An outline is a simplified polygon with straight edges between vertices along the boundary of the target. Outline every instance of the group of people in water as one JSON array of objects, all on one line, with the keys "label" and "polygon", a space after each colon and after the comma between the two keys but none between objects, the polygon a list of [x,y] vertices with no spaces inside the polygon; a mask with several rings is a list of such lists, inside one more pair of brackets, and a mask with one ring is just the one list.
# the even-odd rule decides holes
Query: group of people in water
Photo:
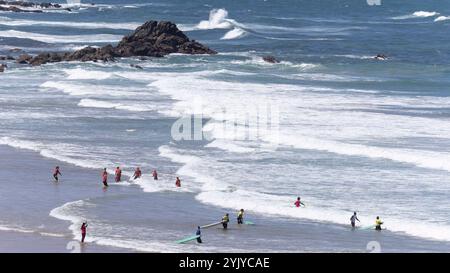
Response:
[{"label": "group of people in water", "polygon": [[[101,175],[104,187],[108,187],[108,177],[109,175],[106,168],[104,168]],[[122,171],[120,167],[116,167],[115,174],[115,182],[118,183],[122,181]],[[60,167],[56,165],[53,175],[55,182],[59,182],[59,176],[62,176],[62,173],[60,171]],[[133,181],[142,177],[142,172],[140,168],[141,167],[137,167],[132,177]],[[154,180],[158,180],[158,174],[156,170],[152,170],[152,175]],[[181,187],[181,181],[179,177],[176,177],[175,186],[177,187]]]},{"label": "group of people in water", "polygon": [[[228,224],[230,221],[230,217],[227,212],[222,218],[220,222],[225,230],[228,228]],[[115,182],[118,183],[122,181],[122,171],[120,167],[116,167],[115,174]],[[81,228],[81,241],[83,244],[86,236],[87,228],[87,222],[83,222]],[[105,167],[102,172],[102,182],[104,187],[108,187],[108,173]],[[354,212],[350,219],[350,222],[352,229],[356,229],[356,221],[360,222],[357,216],[357,212]],[[237,219],[237,224],[244,224],[244,209],[238,210]],[[55,182],[59,182],[59,176],[62,176],[59,166],[56,166],[53,175]],[[133,181],[142,177],[142,172],[140,168],[141,167],[137,167],[132,177]],[[375,221],[375,230],[383,230],[381,226],[383,223],[378,215]],[[300,206],[306,207],[306,205],[301,201],[301,197],[297,197],[296,201],[294,203],[295,207],[299,208]],[[201,234],[201,228],[202,227],[198,226],[196,233],[198,243],[202,243]],[[152,170],[152,175],[154,180],[158,180],[158,174],[156,170]],[[177,187],[181,187],[181,181],[179,177],[176,177],[175,186]]]}]

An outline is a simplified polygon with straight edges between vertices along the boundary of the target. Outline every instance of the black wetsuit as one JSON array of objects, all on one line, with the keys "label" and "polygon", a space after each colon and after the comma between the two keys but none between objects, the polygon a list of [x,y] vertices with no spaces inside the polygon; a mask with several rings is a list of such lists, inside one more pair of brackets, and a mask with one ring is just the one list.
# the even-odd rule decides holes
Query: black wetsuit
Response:
[{"label": "black wetsuit", "polygon": [[[196,235],[201,236],[201,231],[199,228],[196,233]],[[198,243],[202,243],[201,237],[198,237],[197,240]]]}]

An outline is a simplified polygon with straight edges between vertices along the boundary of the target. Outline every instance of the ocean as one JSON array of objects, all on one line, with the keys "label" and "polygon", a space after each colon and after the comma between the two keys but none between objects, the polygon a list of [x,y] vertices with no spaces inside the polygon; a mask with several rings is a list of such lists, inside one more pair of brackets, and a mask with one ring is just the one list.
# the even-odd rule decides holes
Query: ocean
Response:
[{"label": "ocean", "polygon": [[[172,21],[188,36],[219,52],[216,56],[173,54],[163,58],[126,58],[108,63],[57,63],[34,67],[9,62],[8,67],[0,76],[0,144],[33,155],[35,169],[24,168],[20,163],[2,171],[0,227],[5,230],[22,230],[78,239],[80,222],[89,221],[88,241],[129,251],[174,252],[229,252],[366,251],[365,241],[381,241],[387,251],[450,251],[450,185],[448,177],[450,170],[450,3],[443,1],[381,1],[381,5],[371,5],[362,0],[155,1],[104,0],[70,5],[72,11],[46,11],[40,14],[0,12],[0,55],[11,55],[11,49],[19,48],[31,55],[47,51],[72,51],[88,45],[101,46],[116,42],[148,20]],[[205,245],[172,243],[195,232],[196,226],[219,221],[226,211],[234,218],[241,207],[256,226],[232,227],[226,234],[215,228],[204,231]],[[192,117],[201,118],[200,138],[179,140],[174,135],[174,124],[184,119],[190,122]],[[379,234],[353,232],[348,228],[350,215],[357,211],[362,225],[372,225],[377,215],[381,217],[387,229]],[[112,175],[116,166],[121,166],[127,181],[115,185]],[[52,181],[52,171],[56,164],[63,166],[61,182],[56,186]],[[102,190],[100,172],[108,167],[111,187]],[[136,181],[128,180],[138,165],[145,175]],[[274,55],[281,62],[269,63],[262,60],[265,55]],[[304,209],[293,206],[298,195],[305,204]],[[271,121],[270,126],[255,126],[253,121]],[[150,174],[156,168],[161,179],[155,182]],[[386,54],[387,60],[374,60],[376,54]],[[182,181],[182,188],[174,187],[177,175]]]}]

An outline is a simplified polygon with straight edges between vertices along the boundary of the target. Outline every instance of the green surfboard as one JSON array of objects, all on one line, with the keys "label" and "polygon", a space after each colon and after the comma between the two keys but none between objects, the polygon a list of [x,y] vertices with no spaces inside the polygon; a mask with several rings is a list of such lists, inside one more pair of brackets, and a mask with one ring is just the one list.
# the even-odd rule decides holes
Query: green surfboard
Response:
[{"label": "green surfboard", "polygon": [[188,242],[196,239],[200,237],[199,235],[194,235],[189,237],[176,241],[176,243],[180,244]]}]

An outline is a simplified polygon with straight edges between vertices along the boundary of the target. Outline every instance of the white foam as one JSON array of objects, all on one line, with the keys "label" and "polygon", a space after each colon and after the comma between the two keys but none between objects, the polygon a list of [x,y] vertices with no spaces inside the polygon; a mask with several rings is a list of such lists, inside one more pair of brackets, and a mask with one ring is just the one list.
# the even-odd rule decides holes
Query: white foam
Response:
[{"label": "white foam", "polygon": [[233,27],[233,26],[228,20],[227,22],[228,16],[228,11],[224,9],[213,9],[212,11],[211,9],[209,16],[209,20],[205,20],[200,22],[195,28],[205,30],[210,29],[228,29]]},{"label": "white foam", "polygon": [[113,73],[107,73],[109,72],[87,70],[79,68],[75,68],[77,69],[67,69],[63,70],[68,76],[67,78],[72,80],[89,79],[102,80],[107,79],[113,76]]},{"label": "white foam", "polygon": [[119,103],[112,102],[93,99],[82,99],[78,104],[78,106],[82,107],[95,108],[114,109],[123,110],[134,112],[143,112],[156,110],[156,107],[151,105],[146,105],[138,103],[135,103],[127,101],[123,101]]},{"label": "white foam", "polygon": [[0,37],[18,38],[27,39],[31,39],[37,41],[48,43],[97,43],[116,42],[120,40],[123,36],[108,34],[82,35],[50,35],[35,33],[21,31],[11,30],[4,31],[0,31]]},{"label": "white foam", "polygon": [[450,20],[450,16],[440,16],[438,17],[433,21],[437,22]]},{"label": "white foam", "polygon": [[236,39],[244,37],[247,33],[243,29],[237,28],[233,28],[233,29],[226,33],[221,39],[224,40],[229,40]]},{"label": "white foam", "polygon": [[125,90],[122,88],[110,86],[104,86],[85,84],[78,84],[69,82],[57,81],[48,81],[43,83],[40,87],[46,89],[55,89],[63,92],[68,94],[72,96],[81,96],[85,97],[94,96],[102,96],[100,95],[115,97],[123,97],[132,96],[136,94],[134,92]]},{"label": "white foam", "polygon": [[418,18],[422,18],[433,17],[439,15],[439,13],[438,12],[420,11],[416,11],[411,14],[402,16],[393,17],[392,19],[399,20],[409,19]]}]

